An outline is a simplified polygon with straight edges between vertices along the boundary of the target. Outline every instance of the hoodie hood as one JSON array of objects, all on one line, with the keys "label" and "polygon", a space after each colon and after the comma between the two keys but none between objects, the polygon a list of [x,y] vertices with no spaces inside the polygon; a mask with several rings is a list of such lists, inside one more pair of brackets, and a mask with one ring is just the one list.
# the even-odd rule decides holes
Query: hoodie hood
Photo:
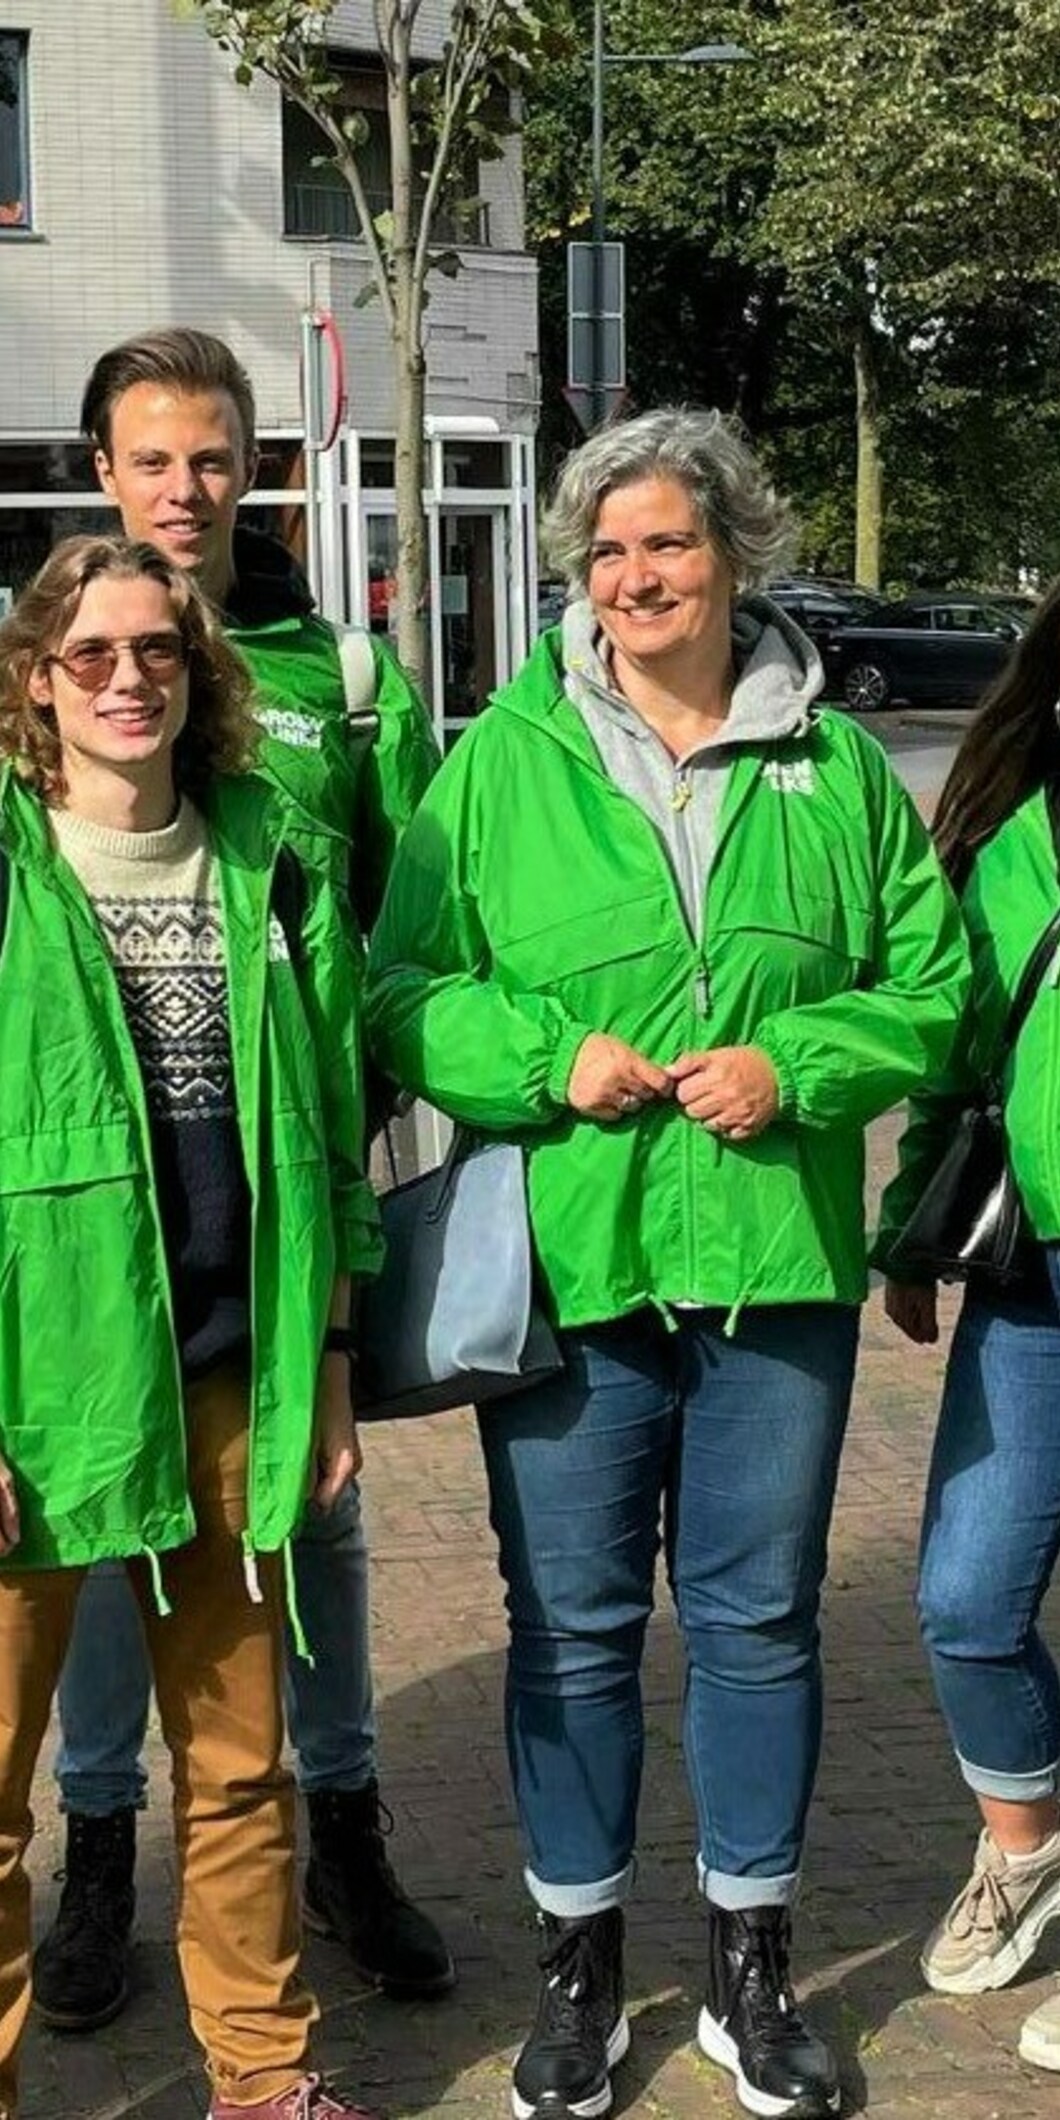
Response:
[{"label": "hoodie hood", "polygon": [[823,681],[820,661],[811,643],[765,597],[743,598],[733,611],[733,659],[737,675],[728,715],[716,730],[675,759],[662,737],[616,688],[600,625],[587,599],[571,604],[564,615],[562,635],[565,692],[592,738],[602,766],[615,784],[649,816],[668,854],[691,933],[698,938],[703,924],[706,888],[716,849],[728,784],[739,749],[776,744],[804,734],[809,725],[811,704]]},{"label": "hoodie hood", "polygon": [[[811,706],[824,686],[823,668],[815,645],[765,594],[756,593],[739,599],[733,607],[732,636],[736,681],[726,724],[711,741],[716,748],[747,742],[773,741],[803,733],[808,724]],[[608,656],[601,651],[601,629],[587,598],[568,604],[562,623],[562,661],[568,676],[568,692],[577,700],[579,685],[587,686],[601,707],[623,722],[640,720],[615,688]]]},{"label": "hoodie hood", "polygon": [[803,733],[808,723],[812,706],[824,687],[824,673],[818,650],[809,637],[765,593],[755,592],[740,598],[733,607],[732,637],[737,677],[729,720],[733,740]]},{"label": "hoodie hood", "polygon": [[226,601],[224,620],[226,624],[237,627],[275,622],[282,619],[308,616],[315,609],[314,600],[302,567],[279,539],[247,526],[238,525],[234,531],[233,548],[236,576]]}]

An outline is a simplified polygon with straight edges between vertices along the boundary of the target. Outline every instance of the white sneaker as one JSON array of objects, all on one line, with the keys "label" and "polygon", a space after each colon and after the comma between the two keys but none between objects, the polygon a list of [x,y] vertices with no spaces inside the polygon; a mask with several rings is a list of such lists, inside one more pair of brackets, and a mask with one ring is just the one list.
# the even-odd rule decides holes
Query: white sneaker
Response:
[{"label": "white sneaker", "polygon": [[[925,1943],[920,1963],[925,1982],[935,1991],[954,1994],[974,1994],[1008,1985],[1033,1956],[1046,1925],[1060,1913],[1060,1829],[1030,1856],[1010,1857],[999,1847],[987,1828],[980,1834],[972,1874]],[[1056,2037],[1060,2040],[1060,2012]]]},{"label": "white sneaker", "polygon": [[1060,2072],[1060,1990],[1025,2019],[1019,2035],[1018,2051],[1021,2058],[1041,2068]]}]

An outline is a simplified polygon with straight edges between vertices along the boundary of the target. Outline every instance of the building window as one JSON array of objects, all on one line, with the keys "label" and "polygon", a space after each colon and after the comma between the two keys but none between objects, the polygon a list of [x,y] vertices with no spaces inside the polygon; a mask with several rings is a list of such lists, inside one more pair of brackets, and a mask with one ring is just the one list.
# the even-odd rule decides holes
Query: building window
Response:
[{"label": "building window", "polygon": [[27,69],[28,35],[23,32],[0,31],[0,234],[10,230],[27,230],[31,227],[26,79]]},{"label": "building window", "polygon": [[[360,231],[351,193],[333,163],[320,160],[331,155],[331,145],[319,126],[299,105],[285,100],[282,107],[282,142],[284,189],[284,234],[291,236],[356,241]],[[382,75],[367,68],[342,67],[344,109],[360,113],[367,120],[368,134],[358,154],[369,210],[373,218],[391,209],[389,137]],[[459,197],[439,206],[433,233],[437,241],[477,247],[488,243],[488,209],[482,200],[470,200],[474,182],[452,185],[452,192],[468,194],[469,205],[460,205]]]}]

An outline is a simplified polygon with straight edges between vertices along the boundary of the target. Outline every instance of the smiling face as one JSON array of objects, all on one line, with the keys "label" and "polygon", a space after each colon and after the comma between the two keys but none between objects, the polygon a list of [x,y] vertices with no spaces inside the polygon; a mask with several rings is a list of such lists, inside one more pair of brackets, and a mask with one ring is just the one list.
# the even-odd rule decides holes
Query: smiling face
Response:
[{"label": "smiling face", "polygon": [[[79,808],[79,790],[116,780],[156,791],[166,799],[175,789],[173,748],[187,720],[189,683],[179,616],[166,586],[148,576],[126,577],[102,574],[87,583],[76,612],[53,651],[38,664],[29,680],[33,702],[54,712],[59,737],[68,808]],[[102,666],[86,687],[87,672],[81,668],[92,648],[99,652]],[[113,650],[113,672],[105,675],[106,649]],[[81,684],[69,672],[79,669]]]},{"label": "smiling face", "polygon": [[253,480],[255,458],[247,450],[237,406],[226,390],[185,391],[168,384],[142,382],[131,385],[116,401],[111,412],[109,452],[97,450],[95,467],[104,491],[118,502],[128,537],[152,543],[177,566],[193,572],[207,597],[220,604],[234,577],[232,542],[238,502]]},{"label": "smiling face", "polygon": [[656,662],[726,663],[730,652],[730,616],[735,584],[732,568],[702,526],[688,489],[676,478],[652,475],[612,489],[601,503],[590,548],[587,588],[594,612],[617,657],[638,666]]}]

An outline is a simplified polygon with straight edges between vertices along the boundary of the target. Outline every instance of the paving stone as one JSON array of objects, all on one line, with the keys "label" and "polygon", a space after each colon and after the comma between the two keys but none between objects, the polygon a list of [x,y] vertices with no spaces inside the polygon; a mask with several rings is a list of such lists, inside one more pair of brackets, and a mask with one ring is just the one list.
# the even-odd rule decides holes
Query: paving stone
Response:
[{"label": "paving stone", "polygon": [[[1055,2120],[1058,2082],[1019,2063],[1014,2049],[1022,2016],[1050,1993],[1060,1955],[1060,1928],[1047,1938],[1032,1975],[1008,1993],[960,2001],[925,1994],[916,1968],[919,1943],[969,1866],[976,1820],[949,1753],[920,1649],[912,1600],[918,1518],[944,1350],[913,1353],[897,1342],[875,1291],[867,1308],[859,1380],[839,1491],[823,1624],[828,1689],[823,1756],[797,1931],[797,1975],[842,2057],[848,2111],[883,2120]],[[397,2120],[505,2120],[509,2061],[526,2028],[536,1989],[535,1932],[523,1891],[502,1738],[504,1624],[473,1418],[463,1415],[366,1431],[365,1497],[373,1550],[374,1649],[383,1791],[396,1819],[391,1851],[405,1883],[431,1907],[451,1938],[462,1976],[455,1994],[432,2006],[401,2007],[363,1989],[335,1945],[312,1940],[306,1962],[322,2003],[319,2059],[340,2081]],[[633,2120],[706,2120],[738,2112],[728,2079],[693,2048],[701,1953],[691,1809],[680,1758],[681,1657],[668,1598],[661,1586],[644,1671],[649,1737],[637,1896],[630,1910],[629,1975],[635,2024],[632,2057],[618,2078],[617,2111]],[[173,1880],[164,1753],[155,1727],[150,1735],[151,1805],[141,1824],[136,1994],[125,2015],[90,2040],[61,2038],[33,2025],[27,2042],[23,2120],[190,2120],[206,2111],[207,2091],[185,2021],[172,1944]],[[33,1798],[39,1828],[31,1857],[40,1927],[55,1905],[62,1836],[46,1761]],[[869,1179],[874,1194],[894,1152],[892,1119],[873,1130]]]}]

